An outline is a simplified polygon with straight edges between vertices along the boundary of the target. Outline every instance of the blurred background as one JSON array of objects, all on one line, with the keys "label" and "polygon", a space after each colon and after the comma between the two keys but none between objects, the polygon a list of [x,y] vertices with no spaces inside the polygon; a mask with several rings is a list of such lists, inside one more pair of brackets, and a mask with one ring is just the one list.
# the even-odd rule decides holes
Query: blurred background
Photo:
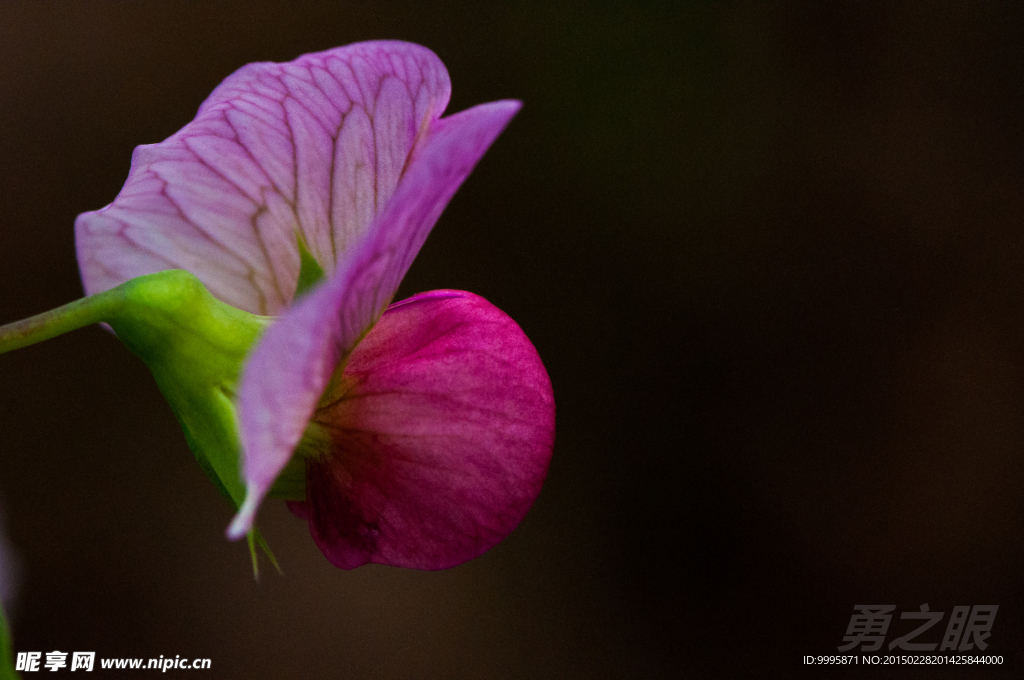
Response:
[{"label": "blurred background", "polygon": [[[1018,3],[833,3],[333,2],[57,2],[0,1],[0,324],[35,314],[81,296],[71,230],[76,214],[110,203],[125,181],[134,145],[161,141],[187,123],[212,89],[237,67],[369,39],[396,38],[427,44],[446,62],[454,86],[450,112],[499,98],[521,98],[526,105],[451,203],[403,284],[399,297],[434,288],[461,288],[483,295],[517,320],[538,348],[553,381],[558,409],[556,448],[545,489],[520,527],[498,547],[463,566],[433,574],[370,565],[350,572],[333,569],[281,502],[265,505],[260,522],[285,571],[253,581],[246,547],[222,538],[232,512],[203,475],[146,367],[97,327],[0,357],[0,502],[21,568],[20,590],[11,614],[16,651],[93,650],[101,657],[209,656],[216,678],[456,678],[1017,677],[1024,671],[1024,145],[1024,7]],[[938,641],[954,605],[998,604],[988,652],[1005,656],[1003,668],[805,668],[800,655],[836,652],[857,603],[948,612],[921,641]],[[919,624],[896,618],[887,642]]]}]

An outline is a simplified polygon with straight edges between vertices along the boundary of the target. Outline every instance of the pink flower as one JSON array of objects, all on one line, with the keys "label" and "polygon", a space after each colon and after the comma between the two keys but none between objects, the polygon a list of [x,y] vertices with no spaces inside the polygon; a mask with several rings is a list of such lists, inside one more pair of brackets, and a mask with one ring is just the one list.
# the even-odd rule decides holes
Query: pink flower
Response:
[{"label": "pink flower", "polygon": [[[226,378],[218,388],[235,401],[245,498],[227,533],[234,539],[250,532],[258,506],[268,494],[289,498],[293,512],[307,519],[314,539],[332,563],[346,569],[370,562],[428,569],[446,568],[475,557],[501,540],[517,525],[540,491],[554,443],[554,404],[547,374],[533,346],[512,319],[478,296],[458,291],[433,291],[387,306],[446,203],[521,105],[513,101],[492,102],[440,119],[451,93],[448,75],[441,61],[425,47],[399,42],[369,42],[307,55],[287,64],[252,63],[227,78],[200,107],[196,119],[162,143],[136,148],[126,184],[111,206],[79,216],[76,227],[78,257],[87,294],[100,293],[147,274],[172,269],[191,271],[217,299],[252,315],[275,316],[247,357],[238,382]],[[174,407],[201,462],[201,423],[191,422],[186,407]],[[160,384],[174,405],[169,381]]]}]

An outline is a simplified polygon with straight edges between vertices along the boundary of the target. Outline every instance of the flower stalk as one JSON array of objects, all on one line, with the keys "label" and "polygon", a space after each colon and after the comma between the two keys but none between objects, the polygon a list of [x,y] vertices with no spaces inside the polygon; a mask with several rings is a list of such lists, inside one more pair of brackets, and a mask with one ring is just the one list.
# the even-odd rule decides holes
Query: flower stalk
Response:
[{"label": "flower stalk", "polygon": [[124,303],[123,291],[119,287],[80,299],[57,308],[19,321],[0,326],[0,354],[26,347],[93,324],[112,320],[119,315]]},{"label": "flower stalk", "polygon": [[15,671],[13,646],[11,640],[9,624],[2,606],[0,606],[0,680],[16,680],[21,676]]}]

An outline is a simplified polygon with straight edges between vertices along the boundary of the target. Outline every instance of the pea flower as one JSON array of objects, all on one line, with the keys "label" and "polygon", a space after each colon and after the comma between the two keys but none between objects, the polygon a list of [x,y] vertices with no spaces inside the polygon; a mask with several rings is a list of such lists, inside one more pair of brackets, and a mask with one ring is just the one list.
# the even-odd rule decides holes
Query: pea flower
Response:
[{"label": "pea flower", "polygon": [[442,569],[475,557],[499,542],[518,524],[540,491],[554,443],[554,406],[550,381],[535,349],[514,321],[482,298],[463,291],[435,290],[390,305],[398,286],[443,209],[482,155],[520,108],[516,101],[497,101],[441,118],[450,96],[449,76],[436,54],[418,45],[392,41],[361,43],[303,56],[290,63],[252,63],[228,77],[202,104],[195,119],[162,143],[136,148],[126,184],[110,206],[78,216],[75,227],[78,258],[87,298],[0,329],[0,353],[91,323],[105,322],[149,367],[182,426],[190,447],[210,477],[238,509],[227,536],[263,543],[254,527],[255,513],[266,496],[286,499],[292,512],[307,521],[314,540],[331,563],[348,569],[370,562],[425,569]]}]

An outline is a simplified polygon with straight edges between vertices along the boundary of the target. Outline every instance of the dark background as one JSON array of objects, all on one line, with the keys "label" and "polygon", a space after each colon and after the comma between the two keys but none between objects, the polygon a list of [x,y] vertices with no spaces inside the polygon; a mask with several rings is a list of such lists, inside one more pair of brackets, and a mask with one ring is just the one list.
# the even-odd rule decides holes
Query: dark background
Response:
[{"label": "dark background", "polygon": [[[12,614],[16,651],[93,650],[101,657],[209,656],[216,678],[449,678],[1012,677],[1024,671],[1024,154],[1024,11],[1020,3],[616,4],[550,1],[513,3],[254,3],[0,2],[0,323],[19,319],[81,296],[71,232],[75,215],[111,202],[126,178],[133,146],[162,140],[184,125],[219,80],[249,61],[281,60],[363,39],[396,38],[427,44],[446,62],[453,82],[451,112],[498,98],[520,98],[526,105],[449,206],[399,292],[458,287],[484,295],[522,324],[549,368],[558,407],[557,443],[546,487],[520,528],[491,552],[458,568],[432,574],[370,565],[348,573],[332,568],[280,502],[266,504],[260,522],[285,571],[253,582],[246,547],[223,540],[231,510],[202,474],[145,366],[97,327],[0,357],[0,496],[22,565],[21,595]],[[816,669],[799,666],[800,654],[836,652],[855,604],[890,603],[907,612],[926,602],[938,612],[963,604],[999,604],[989,646],[1013,667],[925,669]],[[894,619],[889,640],[917,625]]]}]

